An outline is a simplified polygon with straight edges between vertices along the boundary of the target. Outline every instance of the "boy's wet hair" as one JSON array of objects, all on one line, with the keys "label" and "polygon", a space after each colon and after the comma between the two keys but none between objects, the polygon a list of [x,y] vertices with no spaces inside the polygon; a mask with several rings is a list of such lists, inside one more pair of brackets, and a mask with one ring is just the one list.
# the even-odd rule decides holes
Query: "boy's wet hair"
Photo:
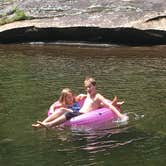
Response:
[{"label": "boy's wet hair", "polygon": [[96,86],[96,80],[92,77],[86,77],[84,82],[89,82],[94,86]]}]

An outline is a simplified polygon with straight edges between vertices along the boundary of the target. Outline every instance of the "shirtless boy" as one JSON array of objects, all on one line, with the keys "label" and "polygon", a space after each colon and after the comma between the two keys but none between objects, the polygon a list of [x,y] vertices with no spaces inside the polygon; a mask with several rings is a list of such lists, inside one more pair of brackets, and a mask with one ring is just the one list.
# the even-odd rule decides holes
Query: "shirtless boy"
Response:
[{"label": "shirtless boy", "polygon": [[70,112],[67,113],[62,115],[62,116],[58,118],[53,121],[44,123],[39,121],[38,122],[38,123],[47,128],[54,126],[59,125],[75,116],[77,116],[81,114],[87,113],[94,110],[104,106],[107,107],[113,111],[117,116],[119,118],[123,121],[127,121],[129,117],[119,112],[109,101],[96,91],[96,82],[94,78],[90,77],[88,78],[86,78],[84,82],[85,89],[87,93],[87,96],[83,105],[79,112],[76,113]]}]

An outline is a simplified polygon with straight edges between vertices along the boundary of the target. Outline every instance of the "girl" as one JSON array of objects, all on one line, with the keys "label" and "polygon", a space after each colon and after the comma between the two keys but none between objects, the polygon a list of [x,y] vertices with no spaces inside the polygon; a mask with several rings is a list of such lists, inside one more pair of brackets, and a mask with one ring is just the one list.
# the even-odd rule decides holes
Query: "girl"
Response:
[{"label": "girl", "polygon": [[[44,121],[43,119],[43,123],[50,122],[58,118],[62,115],[67,112],[79,112],[80,109],[83,103],[82,101],[86,98],[86,95],[82,94],[75,96],[72,90],[68,88],[64,88],[61,92],[61,94],[58,101],[54,103],[50,106],[50,108],[48,112],[48,116]],[[38,124],[32,124],[32,127],[38,128],[42,127],[41,125],[37,123]]]}]

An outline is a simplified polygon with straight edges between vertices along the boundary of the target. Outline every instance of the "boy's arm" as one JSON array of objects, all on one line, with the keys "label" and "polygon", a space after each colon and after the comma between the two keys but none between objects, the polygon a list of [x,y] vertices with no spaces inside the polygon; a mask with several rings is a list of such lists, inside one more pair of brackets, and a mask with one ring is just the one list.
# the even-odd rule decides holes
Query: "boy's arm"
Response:
[{"label": "boy's arm", "polygon": [[126,115],[121,114],[111,103],[112,102],[108,102],[110,101],[102,96],[103,95],[98,94],[98,98],[102,104],[113,111],[119,118],[122,118]]},{"label": "boy's arm", "polygon": [[78,102],[86,98],[88,96],[85,94],[78,94],[80,95],[76,96],[76,101]]}]

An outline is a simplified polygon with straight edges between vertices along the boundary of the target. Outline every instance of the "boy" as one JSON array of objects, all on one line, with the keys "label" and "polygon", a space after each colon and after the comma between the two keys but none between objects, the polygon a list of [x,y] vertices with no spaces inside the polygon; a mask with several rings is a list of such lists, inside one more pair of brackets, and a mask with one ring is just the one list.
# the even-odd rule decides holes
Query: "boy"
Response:
[{"label": "boy", "polygon": [[82,113],[86,113],[94,110],[104,106],[107,107],[113,111],[119,118],[123,120],[127,120],[129,118],[125,115],[120,113],[109,101],[100,94],[96,92],[96,82],[94,78],[90,77],[88,78],[86,78],[84,82],[85,89],[87,93],[87,96],[83,105],[79,112]]}]

